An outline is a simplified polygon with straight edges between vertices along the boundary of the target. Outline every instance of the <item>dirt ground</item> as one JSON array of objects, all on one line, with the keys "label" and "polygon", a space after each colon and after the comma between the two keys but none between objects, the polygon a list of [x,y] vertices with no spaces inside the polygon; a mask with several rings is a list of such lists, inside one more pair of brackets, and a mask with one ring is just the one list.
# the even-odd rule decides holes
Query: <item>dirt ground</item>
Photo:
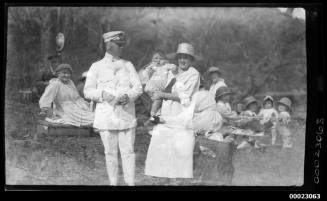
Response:
[{"label": "dirt ground", "polygon": [[[11,101],[6,101],[5,110],[5,145],[6,167],[6,184],[13,185],[109,185],[105,165],[105,160],[103,147],[99,135],[93,137],[63,136],[59,137],[43,136],[34,141],[33,138],[36,128],[36,116],[38,112],[37,104],[26,105]],[[293,116],[298,117],[292,123],[291,127],[293,135],[294,148],[287,150],[283,150],[280,146],[266,148],[265,152],[252,149],[238,150],[234,153],[233,163],[235,170],[232,185],[243,186],[278,186],[303,185],[305,134],[305,120],[306,114],[305,107],[297,109]],[[136,156],[136,185],[162,185],[162,181],[144,175],[144,164],[149,143],[151,136],[147,134],[145,127],[137,127],[135,146]],[[120,173],[120,185],[124,185],[121,171]],[[197,185],[196,180],[192,180],[188,185],[192,184]],[[178,185],[173,182],[166,185]]]}]

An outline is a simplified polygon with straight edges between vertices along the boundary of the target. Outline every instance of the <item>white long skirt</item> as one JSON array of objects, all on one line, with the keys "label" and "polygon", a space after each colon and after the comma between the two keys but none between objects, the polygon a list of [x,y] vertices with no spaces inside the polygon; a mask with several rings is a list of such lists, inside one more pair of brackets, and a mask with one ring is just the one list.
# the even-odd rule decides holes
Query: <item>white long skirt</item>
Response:
[{"label": "white long skirt", "polygon": [[194,135],[193,130],[182,128],[178,128],[170,127],[165,124],[160,124],[153,129],[151,141],[149,147],[145,164],[145,174],[151,176],[170,178],[193,178],[193,152],[195,139]]}]

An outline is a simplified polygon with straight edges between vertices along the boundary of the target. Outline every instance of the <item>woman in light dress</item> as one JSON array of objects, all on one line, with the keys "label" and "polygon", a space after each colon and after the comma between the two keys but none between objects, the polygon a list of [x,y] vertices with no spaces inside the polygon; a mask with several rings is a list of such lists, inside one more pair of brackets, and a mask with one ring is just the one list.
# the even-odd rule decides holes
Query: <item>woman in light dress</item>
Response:
[{"label": "woman in light dress", "polygon": [[[191,65],[195,58],[194,50],[193,46],[187,43],[183,43],[178,46],[177,52],[175,55],[177,58],[179,71],[176,77],[176,82],[172,88],[172,93],[157,92],[153,94],[155,99],[161,98],[163,101],[161,111],[161,116],[167,123],[158,125],[153,128],[151,141],[148,150],[145,168],[145,174],[150,176],[166,178],[193,178],[193,151],[195,139],[192,127],[185,126],[192,120],[192,109],[185,109],[188,108],[192,108],[191,102],[192,95],[199,90],[200,80],[200,73],[193,67]],[[169,117],[180,116],[177,120],[169,121]]]},{"label": "woman in light dress", "polygon": [[[70,78],[72,74],[72,67],[68,64],[59,64],[55,70],[57,77],[50,80],[49,83],[39,101],[39,105],[41,109],[41,114],[46,114],[51,115],[51,118],[47,118],[47,120],[53,123],[59,123],[71,125],[79,127],[84,126],[93,125],[94,115],[88,102],[85,101],[79,94],[73,82]],[[53,114],[50,113],[53,111]]]}]

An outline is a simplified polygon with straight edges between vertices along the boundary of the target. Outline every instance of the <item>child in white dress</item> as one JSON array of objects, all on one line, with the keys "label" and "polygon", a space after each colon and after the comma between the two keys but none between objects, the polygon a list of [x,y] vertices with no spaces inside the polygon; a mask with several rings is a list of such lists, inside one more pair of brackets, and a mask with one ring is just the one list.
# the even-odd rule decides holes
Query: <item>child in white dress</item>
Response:
[{"label": "child in white dress", "polygon": [[274,100],[272,96],[267,95],[267,96],[264,97],[263,102],[263,107],[260,111],[258,115],[259,117],[263,117],[262,118],[259,122],[271,131],[271,144],[273,145],[275,144],[277,135],[276,130],[276,125],[277,121],[278,113],[274,107]]},{"label": "child in white dress", "polygon": [[280,135],[281,135],[283,144],[283,148],[291,148],[292,146],[291,137],[291,133],[289,129],[289,125],[291,120],[290,114],[291,108],[291,100],[285,97],[283,98],[281,98],[279,102],[278,100],[278,113],[277,130]]},{"label": "child in white dress", "polygon": [[[174,81],[173,77],[177,74],[177,66],[167,62],[169,61],[165,59],[163,55],[158,52],[154,55],[152,63],[148,66],[146,68],[149,72],[153,72],[146,84],[144,90],[151,98],[155,92],[159,91],[163,91],[167,86],[169,84],[168,81]],[[162,103],[162,99],[157,99],[152,101],[152,103],[150,115],[151,115],[150,120],[152,122],[156,122],[159,120],[158,115],[158,111],[160,110]]]}]

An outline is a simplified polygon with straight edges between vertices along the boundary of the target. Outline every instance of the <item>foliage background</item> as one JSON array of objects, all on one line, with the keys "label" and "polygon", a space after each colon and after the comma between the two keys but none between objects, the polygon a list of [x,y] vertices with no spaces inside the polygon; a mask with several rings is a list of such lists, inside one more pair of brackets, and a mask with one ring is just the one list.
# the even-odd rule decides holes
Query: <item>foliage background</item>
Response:
[{"label": "foliage background", "polygon": [[127,33],[129,38],[128,43],[123,53],[124,58],[133,62],[136,68],[139,69],[148,63],[153,52],[157,49],[161,49],[168,53],[175,52],[179,42],[189,42],[194,45],[197,53],[202,59],[193,64],[202,74],[211,66],[219,66],[224,72],[225,79],[228,85],[232,87],[242,96],[250,94],[254,95],[270,91],[275,92],[289,92],[293,94],[306,92],[306,59],[305,36],[305,21],[282,13],[276,8],[222,8],[208,7],[204,8],[156,7],[9,7],[8,13],[6,95],[10,95],[20,88],[27,88],[33,85],[37,73],[48,64],[46,57],[55,53],[55,37],[58,32],[64,33],[66,41],[63,53],[63,61],[73,65],[75,80],[97,60],[102,58],[104,54],[102,35],[105,31],[116,30],[123,30]]}]

